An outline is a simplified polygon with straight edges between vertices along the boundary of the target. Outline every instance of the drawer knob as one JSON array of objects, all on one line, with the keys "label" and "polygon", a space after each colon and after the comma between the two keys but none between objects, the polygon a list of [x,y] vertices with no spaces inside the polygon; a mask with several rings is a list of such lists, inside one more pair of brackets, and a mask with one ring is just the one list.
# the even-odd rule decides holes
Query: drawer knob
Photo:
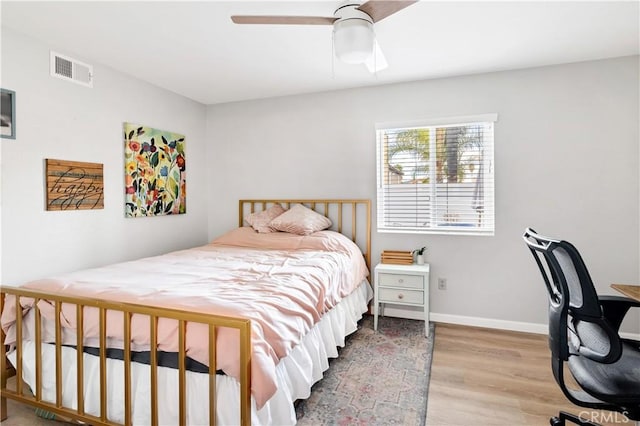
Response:
[{"label": "drawer knob", "polygon": [[398,299],[402,300],[404,297],[405,296],[401,293],[399,294],[398,295]]},{"label": "drawer knob", "polygon": [[401,285],[404,281],[404,279],[399,279],[398,281]]}]

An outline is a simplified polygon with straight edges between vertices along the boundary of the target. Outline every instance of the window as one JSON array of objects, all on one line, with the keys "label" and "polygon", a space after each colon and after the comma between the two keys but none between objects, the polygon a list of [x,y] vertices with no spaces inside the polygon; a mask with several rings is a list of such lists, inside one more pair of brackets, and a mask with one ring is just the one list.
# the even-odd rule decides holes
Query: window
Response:
[{"label": "window", "polygon": [[494,235],[494,186],[493,143],[494,123],[497,119],[496,113],[480,116],[443,119],[400,125],[377,125],[377,153],[378,231],[385,232]]}]

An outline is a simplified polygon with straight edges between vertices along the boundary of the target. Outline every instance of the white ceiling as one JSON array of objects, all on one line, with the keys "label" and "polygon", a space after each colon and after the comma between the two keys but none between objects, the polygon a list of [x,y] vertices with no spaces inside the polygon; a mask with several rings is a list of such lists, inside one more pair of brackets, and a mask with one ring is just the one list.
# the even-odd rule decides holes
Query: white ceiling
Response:
[{"label": "white ceiling", "polygon": [[18,2],[1,0],[1,25],[45,41],[60,53],[95,64],[100,63],[205,104],[210,104],[450,76],[548,65],[639,54],[640,1],[496,2],[421,1],[375,24],[377,37],[390,66],[374,76],[363,66],[344,64],[332,59],[331,26],[293,26],[235,25],[229,17],[234,14],[306,15],[331,16],[341,1],[215,1],[185,2],[151,1],[129,2]]}]

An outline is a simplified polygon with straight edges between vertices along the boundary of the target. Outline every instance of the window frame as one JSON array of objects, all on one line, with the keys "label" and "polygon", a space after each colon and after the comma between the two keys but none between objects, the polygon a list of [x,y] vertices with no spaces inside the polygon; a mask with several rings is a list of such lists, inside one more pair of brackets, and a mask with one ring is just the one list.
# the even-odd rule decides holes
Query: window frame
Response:
[{"label": "window frame", "polygon": [[[494,160],[495,152],[495,126],[498,120],[498,113],[483,114],[464,116],[432,118],[410,121],[377,123],[375,127],[376,133],[376,167],[377,219],[376,224],[377,232],[384,233],[400,233],[442,235],[495,236],[495,164]],[[491,124],[490,139],[483,149],[490,148],[490,153],[483,152],[482,165],[485,169],[485,173],[490,173],[490,179],[484,179],[483,189],[485,199],[491,200],[491,208],[486,210],[484,220],[481,227],[470,227],[466,225],[457,226],[432,224],[428,227],[420,228],[407,226],[391,227],[385,224],[385,191],[386,185],[384,181],[384,143],[381,136],[385,130],[394,130],[433,129],[440,127],[447,127],[466,126],[478,123]],[[434,165],[436,161],[435,148],[435,141],[430,135],[430,156],[429,160],[430,180],[436,173]],[[433,183],[431,187],[432,197],[436,189],[437,183]],[[418,200],[414,211],[419,211]],[[429,215],[433,206],[429,205]]]}]

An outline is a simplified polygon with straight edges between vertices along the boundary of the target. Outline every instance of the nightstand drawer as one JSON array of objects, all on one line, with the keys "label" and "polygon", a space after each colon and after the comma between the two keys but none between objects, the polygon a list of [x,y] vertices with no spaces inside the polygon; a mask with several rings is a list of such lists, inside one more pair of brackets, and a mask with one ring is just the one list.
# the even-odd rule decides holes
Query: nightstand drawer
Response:
[{"label": "nightstand drawer", "polygon": [[385,273],[379,273],[378,276],[378,285],[383,286],[390,286],[408,288],[413,288],[423,290],[424,288],[423,276],[419,275],[390,274]]},{"label": "nightstand drawer", "polygon": [[378,298],[379,302],[383,302],[394,303],[394,302],[420,305],[424,304],[424,291],[407,290],[390,288],[378,288],[379,293]]}]

